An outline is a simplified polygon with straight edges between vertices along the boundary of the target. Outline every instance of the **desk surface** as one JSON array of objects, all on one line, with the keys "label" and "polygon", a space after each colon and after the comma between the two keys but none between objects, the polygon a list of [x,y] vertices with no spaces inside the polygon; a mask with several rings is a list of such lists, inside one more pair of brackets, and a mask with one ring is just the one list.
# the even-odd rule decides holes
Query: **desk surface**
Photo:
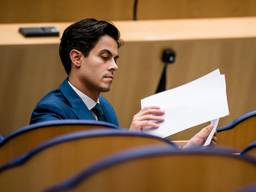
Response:
[{"label": "desk surface", "polygon": [[[121,33],[121,38],[126,42],[151,41],[181,40],[210,39],[237,38],[249,38],[256,37],[256,17],[245,17],[241,18],[227,18],[205,19],[186,19],[164,20],[155,20],[133,21],[115,21],[113,22],[119,29]],[[0,39],[0,45],[13,45],[36,44],[58,44],[60,37],[24,38],[18,31],[18,27],[35,26],[56,26],[61,32],[71,23],[43,23],[29,24],[23,23],[25,24],[1,24],[0,27],[1,34]]]}]

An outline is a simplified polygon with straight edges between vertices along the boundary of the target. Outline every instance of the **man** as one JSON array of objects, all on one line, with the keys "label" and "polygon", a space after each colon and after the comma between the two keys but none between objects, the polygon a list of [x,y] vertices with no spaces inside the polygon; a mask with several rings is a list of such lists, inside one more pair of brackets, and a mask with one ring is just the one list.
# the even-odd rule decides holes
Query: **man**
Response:
[{"label": "man", "polygon": [[[93,19],[84,19],[69,26],[64,32],[62,36],[59,48],[59,55],[68,77],[61,85],[58,89],[47,94],[37,105],[32,114],[30,123],[61,119],[78,119],[99,120],[104,121],[118,125],[118,121],[114,110],[111,105],[104,97],[100,96],[101,92],[105,92],[110,90],[114,75],[118,68],[117,62],[118,56],[118,49],[120,45],[119,32],[115,26],[105,21],[100,21]],[[164,112],[158,107],[150,107],[140,110],[133,118],[130,127],[131,130],[141,131],[151,127],[158,128],[164,118]],[[189,144],[202,144],[210,132],[211,127],[206,127],[191,139]]]}]

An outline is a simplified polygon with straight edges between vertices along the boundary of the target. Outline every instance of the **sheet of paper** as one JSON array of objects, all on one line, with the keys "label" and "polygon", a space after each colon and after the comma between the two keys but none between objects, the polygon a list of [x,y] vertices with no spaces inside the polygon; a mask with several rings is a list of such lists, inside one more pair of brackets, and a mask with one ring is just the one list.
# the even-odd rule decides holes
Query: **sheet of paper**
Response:
[{"label": "sheet of paper", "polygon": [[148,133],[162,137],[166,137],[184,130],[221,117],[225,116],[229,114],[226,92],[225,76],[220,74],[218,69],[198,79],[183,85],[179,87],[156,94],[145,98],[141,100],[141,107],[158,106],[165,111],[165,120],[159,128],[147,131]]},{"label": "sheet of paper", "polygon": [[214,134],[216,131],[218,125],[219,119],[215,119],[211,121],[211,126],[213,127],[209,135],[204,144],[204,146],[206,146],[210,144],[214,135]]}]

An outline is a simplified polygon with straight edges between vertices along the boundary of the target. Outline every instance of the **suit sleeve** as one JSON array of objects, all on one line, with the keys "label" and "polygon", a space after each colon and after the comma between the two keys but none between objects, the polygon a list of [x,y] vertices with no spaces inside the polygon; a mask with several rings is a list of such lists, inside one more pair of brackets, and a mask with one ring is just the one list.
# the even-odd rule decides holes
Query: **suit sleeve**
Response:
[{"label": "suit sleeve", "polygon": [[30,124],[41,122],[54,120],[58,120],[65,119],[65,111],[61,109],[61,108],[56,105],[49,105],[45,104],[45,105],[42,104],[37,106],[32,113],[30,121]]}]

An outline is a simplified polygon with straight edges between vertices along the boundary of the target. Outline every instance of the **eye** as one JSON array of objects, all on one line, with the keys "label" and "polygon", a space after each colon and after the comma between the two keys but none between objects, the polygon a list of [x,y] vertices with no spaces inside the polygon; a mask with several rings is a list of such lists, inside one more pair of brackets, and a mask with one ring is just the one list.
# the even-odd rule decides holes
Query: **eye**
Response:
[{"label": "eye", "polygon": [[110,55],[108,54],[102,54],[100,57],[105,61],[109,60],[110,59]]},{"label": "eye", "polygon": [[118,58],[120,57],[115,57],[114,59],[116,64],[117,62],[118,64]]}]

